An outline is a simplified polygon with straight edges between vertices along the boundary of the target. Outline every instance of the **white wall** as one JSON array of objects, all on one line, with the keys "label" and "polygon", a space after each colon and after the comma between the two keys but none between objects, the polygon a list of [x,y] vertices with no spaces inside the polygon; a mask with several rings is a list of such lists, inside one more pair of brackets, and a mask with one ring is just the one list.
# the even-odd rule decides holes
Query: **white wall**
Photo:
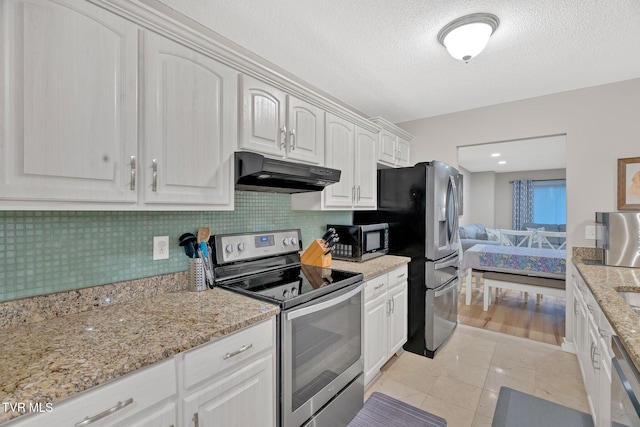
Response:
[{"label": "white wall", "polygon": [[461,146],[562,134],[567,134],[567,224],[568,250],[573,246],[594,246],[594,241],[584,239],[584,226],[593,223],[595,211],[616,211],[616,188],[617,158],[640,156],[640,78],[627,81],[550,95],[398,124],[416,137],[412,145],[412,163],[437,159],[457,166],[457,147]]},{"label": "white wall", "polygon": [[496,174],[493,172],[472,173],[470,177],[471,186],[473,190],[469,196],[470,203],[467,212],[469,223],[479,223],[488,228],[495,228],[495,178]]}]

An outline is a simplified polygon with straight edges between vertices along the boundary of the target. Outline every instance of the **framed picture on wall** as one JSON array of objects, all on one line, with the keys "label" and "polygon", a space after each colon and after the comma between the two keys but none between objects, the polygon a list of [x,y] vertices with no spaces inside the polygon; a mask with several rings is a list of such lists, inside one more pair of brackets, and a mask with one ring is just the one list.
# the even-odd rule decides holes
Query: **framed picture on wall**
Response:
[{"label": "framed picture on wall", "polygon": [[618,159],[618,181],[617,204],[618,210],[640,210],[640,157],[624,158]]}]

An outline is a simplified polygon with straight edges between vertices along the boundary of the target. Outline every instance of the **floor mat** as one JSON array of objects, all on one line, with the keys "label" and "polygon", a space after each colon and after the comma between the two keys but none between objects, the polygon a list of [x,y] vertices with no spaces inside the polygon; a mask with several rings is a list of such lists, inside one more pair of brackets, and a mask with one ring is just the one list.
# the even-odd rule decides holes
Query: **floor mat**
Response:
[{"label": "floor mat", "polygon": [[445,427],[447,424],[446,420],[405,403],[378,392],[374,392],[367,400],[362,409],[348,425],[348,427]]}]

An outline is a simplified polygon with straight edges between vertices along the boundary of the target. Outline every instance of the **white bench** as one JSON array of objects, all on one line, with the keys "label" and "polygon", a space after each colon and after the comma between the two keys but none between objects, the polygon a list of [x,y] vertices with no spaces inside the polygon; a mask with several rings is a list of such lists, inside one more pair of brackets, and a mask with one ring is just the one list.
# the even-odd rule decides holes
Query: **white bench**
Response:
[{"label": "white bench", "polygon": [[527,301],[528,293],[537,294],[537,303],[540,303],[540,295],[546,295],[564,298],[566,284],[565,280],[523,275],[492,272],[484,272],[483,275],[484,288],[483,293],[484,301],[483,310],[487,311],[492,299],[492,292],[491,288],[500,288],[521,291],[525,292],[525,302]]}]

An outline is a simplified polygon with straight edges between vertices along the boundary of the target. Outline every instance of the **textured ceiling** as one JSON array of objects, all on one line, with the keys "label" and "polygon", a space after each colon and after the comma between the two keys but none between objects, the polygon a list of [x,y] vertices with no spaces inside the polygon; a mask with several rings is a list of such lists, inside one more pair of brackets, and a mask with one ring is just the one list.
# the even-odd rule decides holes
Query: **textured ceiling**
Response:
[{"label": "textured ceiling", "polygon": [[[640,0],[321,0],[160,0],[164,3],[369,116],[383,116],[394,123],[640,77]],[[493,13],[499,17],[500,25],[481,54],[466,64],[451,58],[436,39],[438,31],[451,20],[475,12]]]}]

